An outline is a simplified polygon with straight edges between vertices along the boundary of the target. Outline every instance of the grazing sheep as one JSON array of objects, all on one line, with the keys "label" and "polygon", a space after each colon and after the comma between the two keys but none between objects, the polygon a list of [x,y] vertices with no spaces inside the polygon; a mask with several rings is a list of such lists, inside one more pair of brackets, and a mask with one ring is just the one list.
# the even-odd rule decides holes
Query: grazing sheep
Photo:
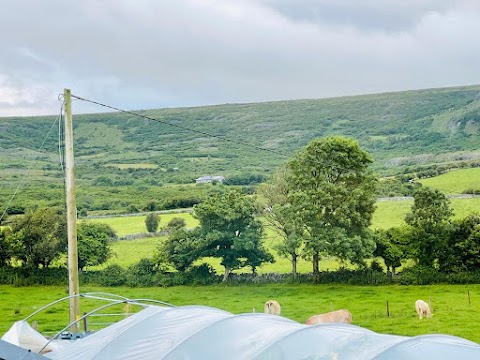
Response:
[{"label": "grazing sheep", "polygon": [[310,325],[320,324],[327,323],[345,323],[352,324],[352,314],[347,310],[339,310],[333,311],[328,313],[316,315],[311,316],[308,320],[306,320],[305,324]]},{"label": "grazing sheep", "polygon": [[419,299],[415,303],[415,308],[417,313],[419,317],[419,319],[422,319],[424,315],[427,318],[431,318],[432,316],[431,310],[429,304],[424,301]]},{"label": "grazing sheep", "polygon": [[270,314],[276,315],[280,315],[281,309],[280,304],[275,300],[269,300],[265,303],[264,308],[264,312]]}]

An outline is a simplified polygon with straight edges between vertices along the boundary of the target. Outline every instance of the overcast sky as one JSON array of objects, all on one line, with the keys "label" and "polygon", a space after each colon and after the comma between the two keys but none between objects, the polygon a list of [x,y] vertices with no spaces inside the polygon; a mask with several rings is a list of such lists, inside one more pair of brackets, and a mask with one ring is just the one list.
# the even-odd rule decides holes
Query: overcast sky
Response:
[{"label": "overcast sky", "polygon": [[[0,15],[0,116],[56,114],[61,109],[57,97],[67,86],[73,94],[126,109],[143,109],[308,98],[318,98],[425,88],[480,84],[480,1],[474,0],[100,0],[3,0]],[[73,112],[100,112],[104,109],[78,101],[73,104]]]}]

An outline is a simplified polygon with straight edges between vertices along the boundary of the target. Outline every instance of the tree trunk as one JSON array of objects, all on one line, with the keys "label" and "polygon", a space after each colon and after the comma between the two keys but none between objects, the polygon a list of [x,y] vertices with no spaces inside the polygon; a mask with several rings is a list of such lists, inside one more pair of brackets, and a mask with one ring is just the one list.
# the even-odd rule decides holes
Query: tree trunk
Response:
[{"label": "tree trunk", "polygon": [[314,277],[318,277],[319,275],[319,253],[317,252],[315,253],[314,253],[312,261],[313,263],[313,273]]},{"label": "tree trunk", "polygon": [[292,271],[293,279],[296,279],[297,277],[297,256],[296,254],[292,254],[292,261],[291,259],[292,267]]},{"label": "tree trunk", "polygon": [[228,279],[230,273],[232,269],[229,267],[225,266],[225,270],[224,275],[222,282],[226,282]]},{"label": "tree trunk", "polygon": [[396,267],[392,266],[392,277],[395,277],[395,268]]}]

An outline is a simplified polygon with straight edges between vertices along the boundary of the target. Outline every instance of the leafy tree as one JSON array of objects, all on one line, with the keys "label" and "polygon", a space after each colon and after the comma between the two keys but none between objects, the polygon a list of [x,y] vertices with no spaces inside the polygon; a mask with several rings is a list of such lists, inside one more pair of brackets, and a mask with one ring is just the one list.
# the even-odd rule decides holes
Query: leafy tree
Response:
[{"label": "leafy tree", "polygon": [[201,236],[199,227],[192,231],[188,231],[184,229],[179,229],[170,234],[169,238],[165,241],[160,243],[154,256],[157,264],[166,264],[172,266],[179,271],[185,271],[192,265],[194,261],[201,257],[198,240]]},{"label": "leafy tree", "polygon": [[106,224],[89,222],[83,222],[78,225],[77,230],[78,258],[78,267],[82,270],[87,266],[93,266],[100,265],[106,262],[112,254],[111,247],[111,238],[117,236],[110,226]]},{"label": "leafy tree", "polygon": [[448,240],[448,250],[439,254],[439,264],[440,270],[445,272],[466,271],[477,271],[480,267],[480,213],[473,213],[463,219],[456,220],[452,222],[452,228]]},{"label": "leafy tree", "polygon": [[13,248],[9,236],[11,232],[10,228],[4,227],[6,228],[0,228],[0,267],[4,266],[9,264],[13,253]]},{"label": "leafy tree", "polygon": [[368,167],[372,161],[368,153],[361,149],[355,140],[339,136],[315,139],[293,157],[288,166],[290,171],[287,179],[290,189],[288,196],[289,202],[293,205],[295,213],[304,226],[305,250],[312,256],[313,270],[314,275],[318,276],[320,256],[324,254],[338,257],[342,260],[348,260],[361,264],[374,250],[375,244],[368,229],[374,211],[376,178]]},{"label": "leafy tree", "polygon": [[401,267],[401,261],[408,258],[408,245],[410,241],[410,229],[405,226],[400,227],[396,227],[385,230],[376,230],[374,233],[374,237],[376,244],[376,248],[373,255],[383,258],[384,261],[387,268],[387,272],[391,272],[392,276],[395,276],[396,268]]},{"label": "leafy tree", "polygon": [[296,216],[294,209],[288,201],[288,194],[289,190],[286,178],[287,172],[286,166],[277,168],[268,182],[260,185],[258,190],[259,198],[259,204],[264,214],[268,226],[278,235],[282,238],[281,242],[274,245],[274,248],[280,256],[289,259],[292,265],[292,275],[295,279],[297,275],[297,261],[301,253],[301,249],[303,242],[303,229]]},{"label": "leafy tree", "polygon": [[172,231],[181,229],[186,227],[186,223],[184,218],[177,217],[173,217],[169,222],[168,221],[167,228],[169,232]]},{"label": "leafy tree", "polygon": [[[243,249],[243,255],[244,261],[243,266],[247,266],[251,267],[253,275],[256,275],[256,271],[257,267],[267,262],[272,263],[275,261],[273,256],[264,246],[262,238],[262,234],[261,223],[259,222],[256,224],[259,225],[260,229],[253,231],[245,231],[242,241]],[[254,229],[253,225],[250,229]],[[240,257],[242,255],[239,251]],[[223,281],[226,281],[225,277]]]},{"label": "leafy tree", "polygon": [[153,213],[149,213],[146,217],[145,223],[148,232],[153,233],[157,231],[160,221],[158,214]]},{"label": "leafy tree", "polygon": [[156,201],[150,201],[146,204],[145,209],[147,211],[154,211],[158,210],[158,205]]},{"label": "leafy tree", "polygon": [[405,220],[412,228],[412,239],[411,246],[414,257],[417,258],[419,265],[433,267],[436,261],[446,249],[448,235],[449,219],[452,214],[450,202],[443,193],[436,189],[433,190],[427,187],[423,187],[416,191],[414,195],[414,203],[409,214],[406,215]]},{"label": "leafy tree", "polygon": [[227,281],[232,270],[247,266],[251,266],[253,270],[265,261],[274,261],[272,257],[263,246],[261,239],[263,229],[261,223],[254,218],[255,210],[254,201],[245,195],[237,191],[228,191],[223,194],[215,194],[194,207],[194,216],[200,220],[200,231],[199,248],[203,256],[217,257],[221,259],[221,265],[225,267],[223,282]]},{"label": "leafy tree", "polygon": [[27,211],[25,215],[15,219],[12,225],[12,239],[14,246],[14,256],[22,262],[24,266],[37,268],[41,265],[46,268],[56,259],[61,255],[67,240],[67,231],[65,214],[59,212],[53,208],[39,208],[33,211]]}]

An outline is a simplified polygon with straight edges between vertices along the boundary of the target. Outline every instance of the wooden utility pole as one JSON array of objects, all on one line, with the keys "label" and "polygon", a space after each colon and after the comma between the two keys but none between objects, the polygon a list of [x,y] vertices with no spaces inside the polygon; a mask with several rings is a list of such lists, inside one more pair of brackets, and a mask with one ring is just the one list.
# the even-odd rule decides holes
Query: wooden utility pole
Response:
[{"label": "wooden utility pole", "polygon": [[[65,174],[66,196],[67,222],[68,244],[68,264],[69,286],[69,296],[72,296],[69,300],[69,318],[70,322],[77,321],[79,314],[79,296],[78,260],[77,237],[77,233],[76,224],[77,218],[74,169],[73,136],[72,110],[71,105],[71,93],[70,89],[64,89],[64,106],[65,156]],[[71,327],[73,333],[78,332],[78,323]]]}]

